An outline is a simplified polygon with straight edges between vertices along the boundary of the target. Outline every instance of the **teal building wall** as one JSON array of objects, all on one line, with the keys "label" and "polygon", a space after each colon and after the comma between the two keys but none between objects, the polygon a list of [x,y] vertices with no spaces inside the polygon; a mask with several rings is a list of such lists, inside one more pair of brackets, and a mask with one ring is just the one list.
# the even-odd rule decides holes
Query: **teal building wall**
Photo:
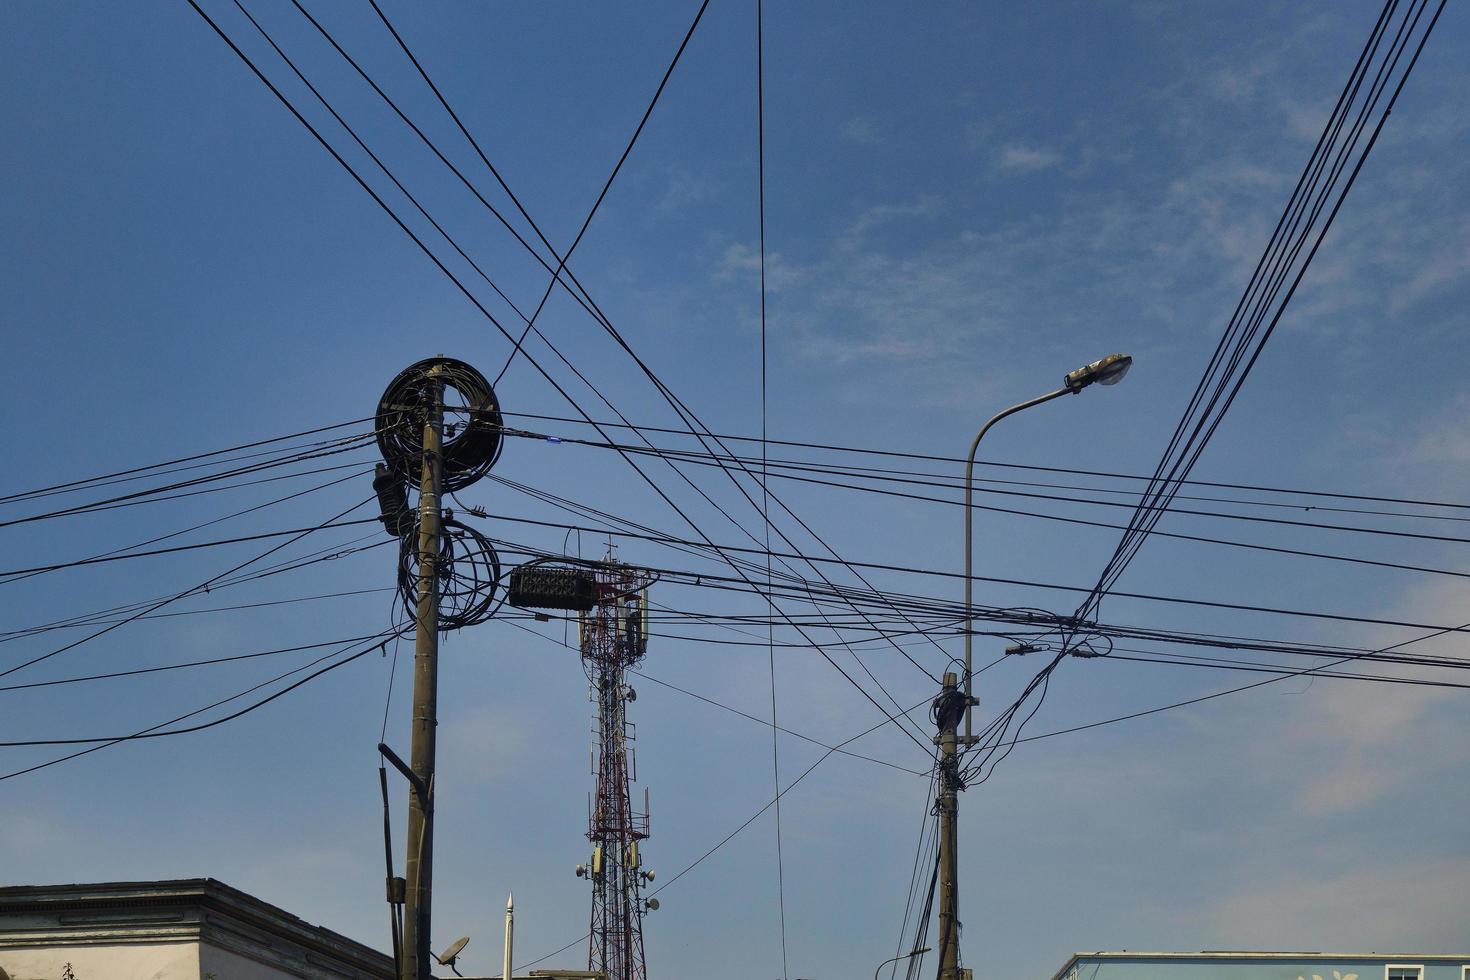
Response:
[{"label": "teal building wall", "polygon": [[1163,954],[1117,952],[1113,953],[1077,953],[1052,980],[1390,980],[1389,967],[1419,967],[1419,980],[1470,980],[1470,952],[1462,956],[1399,954],[1338,954],[1298,953],[1242,954],[1231,953]]}]

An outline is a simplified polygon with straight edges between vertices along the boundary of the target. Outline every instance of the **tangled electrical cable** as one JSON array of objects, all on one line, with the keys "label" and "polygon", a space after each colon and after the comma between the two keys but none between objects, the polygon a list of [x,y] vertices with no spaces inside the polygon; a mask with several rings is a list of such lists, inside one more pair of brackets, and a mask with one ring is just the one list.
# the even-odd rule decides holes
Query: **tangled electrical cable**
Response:
[{"label": "tangled electrical cable", "polygon": [[423,420],[429,408],[430,386],[437,383],[461,396],[461,403],[447,406],[446,411],[465,414],[465,420],[448,425],[441,449],[443,487],[450,492],[464,489],[481,479],[496,464],[503,446],[501,413],[492,386],[480,372],[463,361],[442,357],[423,359],[400,372],[390,383],[381,398],[376,413],[377,444],[390,471],[404,481],[414,481],[423,457]]},{"label": "tangled electrical cable", "polygon": [[[466,362],[440,356],[421,360],[400,372],[386,387],[377,408],[377,442],[385,462],[376,468],[373,484],[385,529],[400,541],[397,578],[398,594],[406,613],[412,618],[422,595],[436,597],[438,630],[457,630],[490,619],[503,599],[500,558],[492,542],[480,532],[453,519],[452,512],[444,511],[435,534],[428,536],[408,505],[407,494],[416,472],[424,474],[423,501],[439,509],[438,492],[462,490],[483,478],[498,459],[503,444],[500,409],[492,387],[482,374]],[[441,433],[437,447],[426,445],[431,425]],[[462,421],[443,425],[444,411],[465,415]],[[429,480],[429,461],[437,457],[437,480]],[[456,392],[459,403],[445,406],[445,391]],[[432,588],[426,588],[425,577],[431,577]]]},{"label": "tangled electrical cable", "polygon": [[[446,516],[442,523],[439,557],[434,566],[439,598],[439,627],[441,631],[455,630],[486,621],[494,615],[504,598],[504,591],[499,587],[502,571],[499,555],[488,539],[476,530]],[[418,530],[416,525],[412,532],[402,535],[398,568],[398,595],[408,617],[412,619],[418,600]]]}]

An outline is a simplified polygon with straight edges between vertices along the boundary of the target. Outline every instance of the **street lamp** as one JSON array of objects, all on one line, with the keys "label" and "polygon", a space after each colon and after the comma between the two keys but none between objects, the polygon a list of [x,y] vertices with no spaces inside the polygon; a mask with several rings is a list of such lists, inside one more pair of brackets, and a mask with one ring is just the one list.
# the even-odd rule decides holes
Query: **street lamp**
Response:
[{"label": "street lamp", "polygon": [[965,744],[973,744],[971,721],[972,695],[972,630],[973,608],[972,513],[973,473],[977,451],[982,439],[994,424],[1009,416],[1064,395],[1077,393],[1092,384],[1113,385],[1122,380],[1133,362],[1130,355],[1115,353],[1088,364],[1065,375],[1063,387],[1006,409],[993,417],[981,428],[971,445],[967,461],[964,516],[965,528],[965,619],[964,642],[965,675]]},{"label": "street lamp", "polygon": [[930,951],[929,946],[914,950],[907,954],[891,958],[882,962],[875,971],[875,980],[878,980],[878,975],[881,971],[882,967],[899,960],[908,959]]}]

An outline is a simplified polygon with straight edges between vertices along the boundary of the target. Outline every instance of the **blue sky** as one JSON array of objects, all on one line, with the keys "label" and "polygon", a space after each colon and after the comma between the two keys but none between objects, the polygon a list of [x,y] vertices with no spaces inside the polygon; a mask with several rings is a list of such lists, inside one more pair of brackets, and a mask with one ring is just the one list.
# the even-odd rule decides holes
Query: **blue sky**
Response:
[{"label": "blue sky", "polygon": [[[1066,370],[1116,349],[1138,358],[1125,384],[1033,410],[987,438],[987,459],[1137,473],[1155,465],[1378,10],[1372,4],[769,5],[766,18],[769,431],[776,437],[957,455],[993,411],[1053,387]],[[0,6],[0,257],[8,493],[370,415],[386,382],[408,362],[442,352],[498,372],[509,347],[183,2]],[[1048,977],[1074,949],[1468,949],[1470,730],[1462,691],[1320,680],[1287,682],[1187,709],[1025,746],[962,800],[964,957],[983,976]],[[1278,332],[1195,473],[1202,479],[1460,501],[1470,468],[1464,310],[1470,305],[1470,29],[1452,4]],[[0,785],[0,868],[15,883],[211,875],[364,941],[386,946],[376,754],[391,660],[370,655],[227,727],[108,750]],[[753,4],[713,3],[571,266],[632,345],[716,432],[760,431]],[[444,642],[435,945],[471,933],[465,972],[498,972],[501,901],[516,892],[519,951],[537,957],[586,930],[585,822],[589,709],[576,655],[501,622]],[[557,247],[574,237],[695,12],[694,4],[390,4],[384,8]],[[835,755],[786,797],[783,820],[790,975],[861,976],[895,951],[927,783],[922,777]],[[647,681],[636,703],[639,775],[654,799],[647,859],[665,881],[749,817],[772,795],[769,729]],[[1460,580],[1155,539],[1122,579],[1131,590],[1454,626],[1469,617]],[[780,975],[773,826],[767,814],[663,894],[645,934],[653,974]],[[534,306],[547,278],[284,1],[256,0],[248,7],[519,306]],[[387,594],[135,623],[9,679],[44,679],[374,633],[388,626]],[[66,737],[138,729],[263,680],[271,669],[251,662],[139,679],[0,693],[0,738]],[[957,571],[962,562],[956,509],[788,483],[781,497],[848,559]],[[260,551],[255,543],[55,573],[4,585],[5,630],[179,590]],[[271,499],[266,487],[4,529],[7,568],[65,560],[128,544]],[[1255,675],[1116,662],[1066,662],[1032,730],[1052,731],[1244,683]],[[512,440],[496,473],[683,535],[678,518],[622,462],[599,450]],[[979,574],[1090,586],[1117,533],[989,514],[977,518]],[[490,179],[364,3],[311,2],[313,11],[496,204]],[[647,674],[765,717],[771,703],[765,650],[663,636],[649,648]],[[825,741],[846,739],[882,718],[819,656],[785,647],[776,654],[783,725]],[[674,415],[597,327],[558,293],[540,326],[631,420],[669,426]],[[1379,647],[1403,631],[1109,599],[1108,617],[1149,626]],[[1469,568],[1462,545],[1230,526],[1230,537],[1452,569]],[[248,603],[388,586],[392,559],[384,548],[237,590]],[[191,541],[313,525],[368,495],[365,478],[192,535]],[[564,416],[567,404],[520,360],[497,389],[507,410]],[[203,4],[306,112],[310,100],[229,3]],[[933,683],[889,649],[863,659],[905,707],[932,695]],[[507,488],[484,482],[461,496],[493,515],[557,518]],[[980,713],[988,719],[1035,669],[1012,661],[984,676]],[[655,598],[684,610],[759,612],[758,603],[672,586]],[[741,535],[664,469],[660,482],[721,543]],[[991,585],[979,601],[1069,611],[1067,594]],[[859,742],[863,752],[922,770],[918,749],[890,728]],[[958,600],[956,581],[875,573],[875,585]],[[406,657],[400,659],[388,741],[407,746]],[[564,535],[491,520],[499,535],[557,551]],[[49,633],[0,646],[5,666],[60,645]],[[628,540],[621,556],[656,566],[694,559]],[[821,751],[783,736],[782,774],[795,775]],[[727,483],[689,471],[724,506],[744,507]],[[0,749],[5,772],[56,751]],[[1177,515],[1162,528],[1218,535],[1220,526]],[[1439,639],[1420,650],[1465,657],[1464,642]],[[609,412],[573,381],[569,390],[598,418]],[[348,137],[308,110],[355,164]],[[228,604],[222,595],[191,598],[180,611]]]}]

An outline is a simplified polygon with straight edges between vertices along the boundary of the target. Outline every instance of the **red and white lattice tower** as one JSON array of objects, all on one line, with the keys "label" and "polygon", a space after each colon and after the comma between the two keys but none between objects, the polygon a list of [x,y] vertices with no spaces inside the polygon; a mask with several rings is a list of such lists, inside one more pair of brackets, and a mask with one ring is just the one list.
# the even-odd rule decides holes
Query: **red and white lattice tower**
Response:
[{"label": "red and white lattice tower", "polygon": [[648,795],[645,787],[643,811],[632,809],[631,784],[636,777],[635,728],[626,718],[626,707],[637,695],[627,683],[627,670],[643,658],[647,645],[647,589],[651,577],[636,569],[611,560],[596,572],[596,605],[580,619],[580,650],[590,683],[589,699],[598,706],[593,730],[595,791],[590,800],[588,837],[593,847],[590,865],[578,870],[590,879],[593,887],[588,969],[605,974],[607,980],[647,980],[641,920],[651,906],[641,896],[642,887],[654,876],[641,865],[641,842],[649,837]]}]

